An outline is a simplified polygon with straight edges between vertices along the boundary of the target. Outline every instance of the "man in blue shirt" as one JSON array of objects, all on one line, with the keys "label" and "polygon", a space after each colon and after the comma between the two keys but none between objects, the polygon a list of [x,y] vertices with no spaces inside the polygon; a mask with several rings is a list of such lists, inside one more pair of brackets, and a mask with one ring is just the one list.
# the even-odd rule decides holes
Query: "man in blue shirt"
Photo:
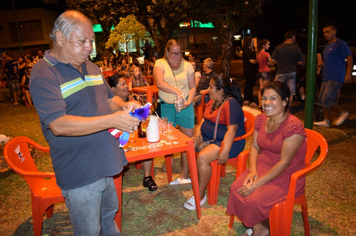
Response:
[{"label": "man in blue shirt", "polygon": [[[318,102],[319,105],[323,107],[324,120],[319,122],[314,122],[316,126],[330,127],[330,113],[332,109],[340,115],[333,123],[335,125],[341,125],[345,121],[349,114],[348,112],[344,110],[337,104],[336,99],[337,93],[344,83],[351,83],[351,75],[353,60],[351,51],[347,43],[340,39],[338,39],[336,35],[337,31],[335,25],[331,23],[324,25],[323,30],[324,37],[328,43],[324,46],[323,55],[324,62],[323,69],[323,77],[321,90]],[[347,62],[344,62],[346,58]]]},{"label": "man in blue shirt", "polygon": [[93,48],[93,42],[95,37],[90,20],[80,12],[74,11],[66,11],[57,18],[50,36],[53,42],[53,49],[46,51],[43,59],[37,62],[31,73],[30,82],[30,89],[36,110],[40,118],[42,131],[49,145],[54,170],[58,186],[60,187],[70,213],[74,235],[120,235],[120,232],[114,220],[118,207],[118,201],[112,176],[119,174],[127,163],[124,152],[119,146],[119,141],[108,132],[108,128],[116,128],[122,131],[132,132],[139,125],[139,120],[129,115],[128,111],[136,108],[140,105],[132,102],[126,103],[114,95],[97,66],[91,62],[87,60]]}]

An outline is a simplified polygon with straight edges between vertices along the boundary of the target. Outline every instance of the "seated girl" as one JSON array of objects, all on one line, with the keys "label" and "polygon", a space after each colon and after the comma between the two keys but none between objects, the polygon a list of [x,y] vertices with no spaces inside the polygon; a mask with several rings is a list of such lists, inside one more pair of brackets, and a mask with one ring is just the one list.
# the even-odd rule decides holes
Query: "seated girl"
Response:
[{"label": "seated girl", "polygon": [[[132,92],[132,88],[138,87],[149,86],[150,86],[147,82],[145,78],[143,77],[142,72],[140,67],[135,66],[132,71],[132,74],[130,78],[128,83],[129,91]],[[137,98],[134,99],[138,101],[139,101],[143,104],[145,104],[147,101],[146,94],[139,93],[139,94],[132,93],[132,96]]]},{"label": "seated girl", "polygon": [[[123,76],[115,75],[109,78],[109,84],[115,94],[115,95],[119,96],[122,100],[127,101],[131,100],[133,99],[129,97],[128,85],[126,80]],[[142,164],[144,173],[143,186],[148,188],[149,191],[156,191],[157,189],[157,185],[153,179],[152,179],[151,175],[152,159],[148,160],[142,161]]]}]

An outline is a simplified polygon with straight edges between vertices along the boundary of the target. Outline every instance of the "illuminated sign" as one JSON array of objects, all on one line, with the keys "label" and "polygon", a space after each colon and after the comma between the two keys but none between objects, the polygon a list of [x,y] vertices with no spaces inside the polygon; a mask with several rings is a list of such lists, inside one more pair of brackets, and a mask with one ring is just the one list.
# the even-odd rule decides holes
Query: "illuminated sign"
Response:
[{"label": "illuminated sign", "polygon": [[[102,28],[100,24],[94,24],[93,26],[93,30],[95,33],[99,32],[103,32]],[[114,28],[114,26],[112,26],[111,29],[112,31]]]},{"label": "illuminated sign", "polygon": [[192,21],[190,22],[183,22],[179,24],[181,25],[178,25],[182,28],[187,27],[204,28],[214,28],[213,24],[210,22],[204,23],[197,21]]}]

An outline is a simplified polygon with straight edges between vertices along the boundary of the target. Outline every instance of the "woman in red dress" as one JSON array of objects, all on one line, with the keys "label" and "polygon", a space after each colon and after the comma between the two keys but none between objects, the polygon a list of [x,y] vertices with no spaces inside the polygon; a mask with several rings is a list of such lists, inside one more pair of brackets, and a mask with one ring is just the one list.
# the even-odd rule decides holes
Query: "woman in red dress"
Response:
[{"label": "woman in red dress", "polygon": [[[239,176],[232,185],[226,213],[230,215],[236,215],[246,227],[252,228],[253,235],[259,235],[264,236],[269,234],[268,225],[269,211],[275,204],[285,200],[288,190],[290,178],[293,173],[305,167],[305,156],[307,147],[305,130],[301,121],[296,117],[289,113],[289,102],[290,92],[288,87],[283,83],[274,81],[267,84],[262,91],[262,105],[264,112],[257,116],[255,120],[255,129],[250,149],[249,160],[249,168]],[[299,196],[303,191],[305,183],[305,178],[301,178],[297,183],[297,187],[296,196]]]}]

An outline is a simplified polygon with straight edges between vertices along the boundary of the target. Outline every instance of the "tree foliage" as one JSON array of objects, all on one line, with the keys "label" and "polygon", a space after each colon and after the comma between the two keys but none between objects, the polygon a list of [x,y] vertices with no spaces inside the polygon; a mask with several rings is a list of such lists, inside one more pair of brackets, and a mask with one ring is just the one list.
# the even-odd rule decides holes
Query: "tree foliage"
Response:
[{"label": "tree foliage", "polygon": [[66,0],[67,7],[70,9],[76,10],[81,12],[92,20],[96,22],[101,25],[103,32],[103,43],[99,45],[98,51],[103,51],[105,46],[105,42],[106,42],[110,35],[110,30],[113,25],[117,25],[120,21],[120,17],[124,17],[128,15],[127,13],[129,10],[128,6],[124,4],[122,0]]},{"label": "tree foliage", "polygon": [[120,18],[120,23],[115,26],[114,30],[111,30],[110,36],[107,42],[106,43],[106,49],[117,49],[118,45],[119,42],[123,44],[125,44],[127,53],[128,52],[132,51],[131,50],[128,46],[131,40],[135,42],[142,40],[145,38],[146,29],[145,28],[141,23],[137,21],[134,15],[128,15],[128,16],[124,18]]},{"label": "tree foliage", "polygon": [[177,29],[180,23],[187,17],[187,13],[191,6],[186,2],[189,0],[98,0],[66,0],[67,5],[70,9],[74,9],[79,11],[96,21],[102,26],[104,35],[105,42],[109,38],[110,30],[110,26],[119,24],[120,18],[132,14],[134,14],[137,20],[145,26],[157,47],[159,54],[163,54],[162,50],[167,41],[173,36],[173,31]]},{"label": "tree foliage", "polygon": [[265,0],[218,0],[220,1],[212,0],[191,0],[192,8],[198,10],[193,12],[196,19],[207,20],[211,21],[214,26],[218,31],[219,37],[222,41],[223,47],[222,52],[222,56],[221,69],[224,74],[230,75],[231,67],[231,59],[232,39],[234,34],[241,29],[255,16],[262,13],[261,7]]},{"label": "tree foliage", "polygon": [[92,19],[97,21],[102,26],[105,42],[109,37],[110,26],[119,24],[120,18],[131,14],[135,15],[136,19],[145,26],[157,47],[159,55],[163,55],[165,45],[168,40],[173,37],[173,33],[178,27],[180,23],[189,17],[203,21],[211,21],[219,33],[219,37],[222,41],[223,46],[222,55],[222,73],[230,74],[232,39],[233,35],[242,28],[255,16],[262,13],[261,7],[265,0],[167,0],[72,0],[66,0],[67,6],[71,9],[75,9],[80,11]]},{"label": "tree foliage", "polygon": [[[173,32],[178,28],[180,23],[188,17],[188,13],[190,6],[186,0],[133,0],[134,3],[132,8],[132,13],[136,16],[137,20],[143,24],[149,33],[157,47],[159,55],[162,56],[164,52],[164,47],[167,41],[173,37]],[[126,1],[131,1],[129,0],[123,0]]]}]

